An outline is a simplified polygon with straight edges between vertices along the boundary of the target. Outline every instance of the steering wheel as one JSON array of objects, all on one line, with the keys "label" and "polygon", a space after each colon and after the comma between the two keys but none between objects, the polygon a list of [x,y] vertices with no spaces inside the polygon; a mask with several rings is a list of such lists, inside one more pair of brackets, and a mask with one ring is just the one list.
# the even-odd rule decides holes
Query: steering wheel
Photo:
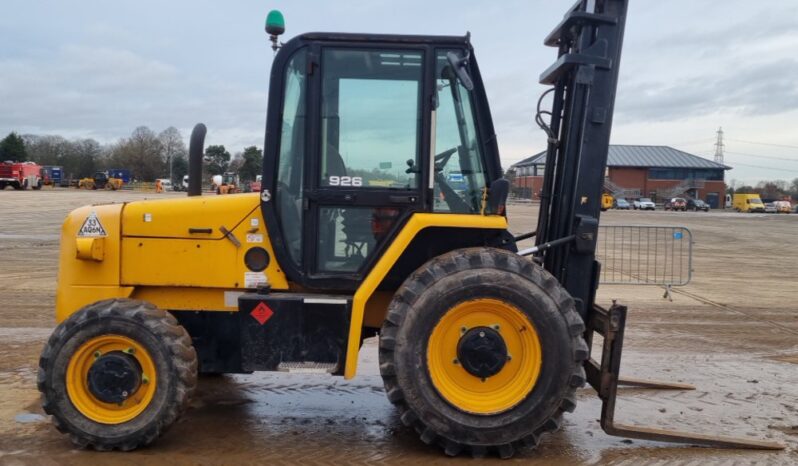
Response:
[{"label": "steering wheel", "polygon": [[[438,154],[434,155],[435,165],[435,171],[441,171],[446,164],[447,164],[449,159],[454,153],[458,151],[458,147],[454,147]],[[404,172],[408,174],[415,173],[419,173],[422,171],[415,165],[415,161],[412,159],[408,159],[406,163],[407,163],[408,167]]]}]

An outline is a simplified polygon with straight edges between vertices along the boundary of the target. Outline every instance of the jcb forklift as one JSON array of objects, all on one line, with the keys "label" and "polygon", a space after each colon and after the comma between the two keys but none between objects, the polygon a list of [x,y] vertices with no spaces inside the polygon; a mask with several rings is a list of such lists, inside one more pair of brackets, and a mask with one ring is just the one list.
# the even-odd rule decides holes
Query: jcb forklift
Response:
[{"label": "jcb forklift", "polygon": [[110,178],[106,172],[98,171],[90,178],[84,178],[80,180],[78,186],[80,189],[95,190],[118,190],[122,188],[123,180],[118,178],[111,177]]},{"label": "jcb forklift", "polygon": [[[201,373],[248,373],[254,371],[314,371],[351,378],[356,374],[359,349],[365,338],[379,335],[379,365],[388,398],[397,407],[402,422],[416,430],[424,443],[440,445],[448,455],[497,453],[506,458],[523,446],[537,446],[542,434],[559,429],[563,413],[575,410],[577,389],[589,382],[603,399],[602,426],[609,434],[714,445],[776,448],[773,444],[617,426],[613,419],[626,309],[617,305],[605,310],[594,303],[600,265],[594,256],[627,0],[578,1],[544,42],[558,49],[558,60],[541,75],[540,82],[553,86],[551,112],[539,111],[539,122],[550,136],[535,247],[519,252],[515,243],[534,234],[510,235],[505,207],[509,185],[502,175],[497,143],[483,83],[469,37],[308,33],[280,45],[276,37],[285,30],[281,15],[270,13],[266,28],[277,51],[271,71],[262,192],[224,196],[199,196],[205,126],[198,125],[192,135],[189,198],[88,206],[69,213],[62,230],[56,313],[59,324],[42,352],[38,382],[44,409],[77,446],[127,450],[152,443],[184,412]],[[593,334],[604,336],[604,350],[600,362],[590,359]]]}]

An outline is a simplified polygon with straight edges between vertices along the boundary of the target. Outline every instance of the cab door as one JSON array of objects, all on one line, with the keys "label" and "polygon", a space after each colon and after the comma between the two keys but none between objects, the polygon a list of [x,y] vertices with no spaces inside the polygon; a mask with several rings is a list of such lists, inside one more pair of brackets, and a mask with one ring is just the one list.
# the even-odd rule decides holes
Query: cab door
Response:
[{"label": "cab door", "polygon": [[316,88],[319,98],[318,114],[310,131],[314,143],[305,179],[307,201],[304,206],[304,264],[306,273],[311,282],[326,281],[325,286],[350,287],[354,289],[403,221],[413,212],[423,208],[422,189],[426,182],[420,168],[427,158],[429,134],[428,126],[430,93],[425,85],[425,48],[378,46],[362,47],[320,46]]}]

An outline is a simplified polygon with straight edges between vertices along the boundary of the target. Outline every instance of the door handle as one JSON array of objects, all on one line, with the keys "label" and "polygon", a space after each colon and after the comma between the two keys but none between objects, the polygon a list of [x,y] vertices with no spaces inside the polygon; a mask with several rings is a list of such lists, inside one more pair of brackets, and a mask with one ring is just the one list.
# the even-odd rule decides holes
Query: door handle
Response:
[{"label": "door handle", "polygon": [[390,195],[388,200],[392,203],[408,204],[412,204],[417,202],[418,198],[417,196],[399,195]]}]

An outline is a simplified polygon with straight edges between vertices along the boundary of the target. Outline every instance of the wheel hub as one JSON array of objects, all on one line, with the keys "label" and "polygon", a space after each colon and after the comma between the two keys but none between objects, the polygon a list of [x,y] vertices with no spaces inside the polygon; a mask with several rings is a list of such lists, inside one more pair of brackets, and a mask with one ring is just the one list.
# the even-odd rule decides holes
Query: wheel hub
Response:
[{"label": "wheel hub", "polygon": [[88,372],[87,379],[89,392],[99,400],[106,403],[122,403],[137,391],[142,381],[142,369],[135,357],[120,351],[114,351],[97,357]]},{"label": "wheel hub", "polygon": [[484,379],[500,372],[508,360],[508,353],[506,344],[500,333],[492,328],[484,326],[479,326],[466,331],[461,337],[457,346],[457,354],[458,360],[464,369],[470,374]]}]

